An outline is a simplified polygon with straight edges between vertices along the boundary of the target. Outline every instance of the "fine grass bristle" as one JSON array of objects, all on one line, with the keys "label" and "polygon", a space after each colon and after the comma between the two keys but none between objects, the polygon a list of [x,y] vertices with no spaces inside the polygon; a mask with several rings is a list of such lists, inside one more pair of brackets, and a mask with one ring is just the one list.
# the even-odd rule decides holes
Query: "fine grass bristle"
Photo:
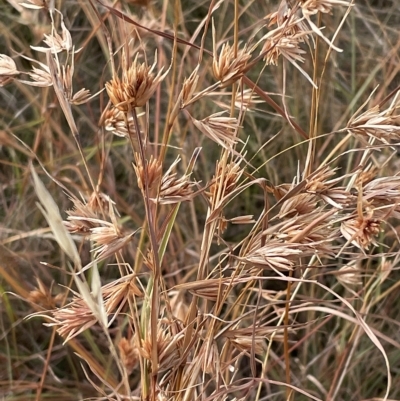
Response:
[{"label": "fine grass bristle", "polygon": [[400,326],[399,276],[400,246],[400,112],[399,9],[394,1],[310,0],[171,2],[90,0],[86,1],[9,0],[0,10],[0,395],[6,400],[260,401],[265,400],[399,400]]}]

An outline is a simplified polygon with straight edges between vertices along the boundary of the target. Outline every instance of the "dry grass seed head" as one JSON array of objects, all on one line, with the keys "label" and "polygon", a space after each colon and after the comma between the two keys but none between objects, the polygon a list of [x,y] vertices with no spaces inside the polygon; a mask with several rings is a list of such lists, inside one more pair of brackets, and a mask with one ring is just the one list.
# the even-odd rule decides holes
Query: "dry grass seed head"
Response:
[{"label": "dry grass seed head", "polygon": [[146,179],[146,173],[142,163],[142,160],[138,153],[134,154],[136,164],[133,165],[135,173],[137,178],[139,190],[140,188],[143,192],[146,186],[149,189],[156,188],[160,182],[162,173],[162,164],[160,160],[155,158],[152,154],[149,161],[146,161],[147,177],[147,182]]},{"label": "dry grass seed head", "polygon": [[73,82],[72,82],[74,71],[74,61],[72,56],[72,65],[63,65],[62,68],[61,80],[64,90],[64,94],[66,99],[70,104],[79,105],[84,103],[88,101],[90,97],[90,91],[84,88],[80,90],[74,94],[73,91]]},{"label": "dry grass seed head", "polygon": [[[184,333],[180,332],[174,335],[172,334],[168,323],[167,323],[159,319],[157,330],[157,350],[159,367],[153,367],[157,370],[165,370],[177,365],[181,358],[181,349],[182,349]],[[152,359],[152,343],[150,334],[144,339],[140,341],[136,332],[135,337],[136,344],[139,354],[150,362]]]},{"label": "dry grass seed head", "polygon": [[102,287],[102,293],[104,301],[105,309],[108,314],[114,313],[116,311],[122,309],[127,302],[134,297],[142,297],[143,295],[136,282],[137,277],[133,274],[129,274],[117,280],[112,281],[111,283],[107,284]]},{"label": "dry grass seed head", "polygon": [[350,7],[353,5],[353,2],[338,0],[303,0],[300,4],[301,9],[304,17],[308,23],[314,33],[321,37],[331,48],[339,52],[343,51],[332,44],[334,43],[324,36],[320,28],[311,20],[311,16],[320,13],[331,13],[333,7],[338,5]]},{"label": "dry grass seed head", "polygon": [[223,111],[211,115],[202,120],[197,120],[191,117],[193,123],[198,130],[212,140],[226,149],[232,149],[237,142],[241,142],[239,138],[237,137],[237,133],[239,126],[237,118],[233,117],[224,117],[225,112]]},{"label": "dry grass seed head", "polygon": [[330,188],[343,179],[342,177],[338,178],[335,180],[328,180],[335,175],[335,170],[330,168],[329,165],[321,168],[316,171],[309,177],[305,177],[306,183],[305,190],[309,192],[315,193],[319,193],[324,191],[329,188]]},{"label": "dry grass seed head", "polygon": [[[240,165],[240,161],[233,161],[227,164],[218,161],[216,167],[216,171],[211,184],[209,192],[207,194],[212,206],[212,210],[216,210],[220,205],[222,200],[230,194],[237,186],[244,170]],[[217,232],[218,242],[227,227],[228,220],[221,214],[218,218]],[[240,222],[236,224],[241,224]]]},{"label": "dry grass seed head", "polygon": [[300,44],[304,42],[309,33],[307,32],[289,33],[287,34],[288,29],[277,28],[276,30],[265,35],[265,41],[260,53],[264,55],[263,58],[267,65],[278,65],[278,61],[280,54],[290,62],[299,62],[303,63],[305,59],[303,56],[307,52],[300,48]]},{"label": "dry grass seed head", "polygon": [[119,215],[116,209],[116,204],[109,196],[102,192],[92,192],[87,203],[88,208],[98,215],[102,214],[106,216],[110,216],[110,210],[118,215]]},{"label": "dry grass seed head", "polygon": [[368,207],[367,207],[364,215],[357,215],[356,217],[352,217],[342,222],[340,229],[343,236],[350,243],[362,250],[368,250],[371,244],[376,246],[378,245],[374,237],[378,235],[381,231],[381,220],[373,217],[374,215],[374,210]]},{"label": "dry grass seed head", "polygon": [[193,283],[192,288],[188,291],[193,294],[194,294],[200,298],[206,299],[210,301],[215,302],[219,299],[221,299],[226,296],[229,287],[234,285],[234,283],[229,281],[230,280],[225,281],[217,279],[212,280],[208,279],[207,280],[197,281]]},{"label": "dry grass seed head", "polygon": [[391,204],[396,207],[400,201],[400,176],[389,176],[387,177],[383,177],[377,178],[365,184],[363,192],[363,200],[367,201],[376,205],[384,205]]},{"label": "dry grass seed head", "polygon": [[265,232],[258,233],[244,249],[244,253],[238,259],[248,265],[278,271],[285,271],[293,269],[300,259],[310,257],[314,255],[323,256],[334,256],[334,248],[333,243],[338,237],[338,231],[332,227],[333,222],[331,221],[333,213],[328,212],[324,214],[321,209],[305,215],[297,215],[284,222],[274,226],[269,227]]},{"label": "dry grass seed head", "polygon": [[6,55],[2,54],[0,54],[0,87],[12,81],[14,77],[20,74],[13,59]]},{"label": "dry grass seed head", "polygon": [[128,117],[120,110],[112,106],[112,107],[106,110],[103,117],[103,123],[105,130],[110,132],[117,136],[128,138],[130,134],[132,138],[136,138],[136,130],[132,115]]},{"label": "dry grass seed head", "polygon": [[189,77],[184,80],[181,91],[179,97],[181,100],[181,104],[180,106],[182,109],[186,107],[191,101],[196,90],[198,84],[199,78],[198,69],[199,71],[199,67],[198,65],[194,71],[193,71]]},{"label": "dry grass seed head", "polygon": [[175,170],[177,165],[181,160],[179,156],[177,158],[171,165],[162,177],[158,197],[156,198],[152,198],[151,200],[160,204],[171,204],[190,200],[194,195],[193,187],[197,184],[190,180],[190,174],[186,174],[186,173],[179,178],[177,178],[177,174]]},{"label": "dry grass seed head", "polygon": [[338,270],[338,274],[336,276],[338,282],[345,286],[356,287],[362,285],[362,271],[360,265],[360,260],[354,260],[343,266]]},{"label": "dry grass seed head", "polygon": [[324,191],[318,194],[323,201],[327,204],[332,206],[337,209],[342,209],[354,203],[355,196],[353,195],[343,187],[339,187],[337,188],[331,188]]},{"label": "dry grass seed head", "polygon": [[[52,323],[46,324],[49,326],[58,326],[57,332],[64,338],[65,342],[73,338],[94,325],[98,320],[94,314],[93,310],[88,305],[84,299],[76,293],[71,302],[67,305],[61,308],[52,311]],[[128,275],[101,287],[101,301],[104,305],[104,309],[107,317],[112,314],[120,311],[131,297],[136,296],[142,296],[142,293],[135,283],[136,275]]]},{"label": "dry grass seed head", "polygon": [[245,47],[236,53],[235,49],[227,43],[224,43],[220,51],[218,57],[214,48],[214,55],[212,67],[215,78],[220,81],[223,88],[231,85],[239,79],[246,73],[248,61],[251,59],[251,52]]},{"label": "dry grass seed head", "polygon": [[150,271],[154,272],[155,270],[155,266],[154,255],[151,250],[148,250],[146,254],[147,255],[143,255],[143,263]]},{"label": "dry grass seed head", "polygon": [[42,69],[37,68],[33,66],[32,67],[32,71],[28,73],[32,81],[22,81],[20,82],[26,83],[32,86],[45,87],[49,87],[53,85],[53,82],[51,77],[50,70],[47,66],[41,63]]},{"label": "dry grass seed head", "polygon": [[400,138],[400,113],[399,115],[400,103],[399,101],[400,91],[396,93],[396,94],[393,100],[387,109],[381,111],[380,106],[378,105],[371,108],[359,115],[355,114],[348,123],[346,129],[353,134],[363,137],[371,137],[385,144],[389,144],[394,140],[398,141]]},{"label": "dry grass seed head", "polygon": [[237,225],[244,224],[252,224],[256,223],[256,220],[254,219],[254,215],[244,215],[242,216],[238,216],[233,218],[227,219],[227,222],[229,222],[232,224],[239,224]]},{"label": "dry grass seed head", "polygon": [[303,14],[308,15],[314,15],[319,12],[324,13],[331,13],[334,6],[342,5],[343,6],[350,6],[350,2],[342,0],[301,0],[300,4]]},{"label": "dry grass seed head", "polygon": [[264,42],[260,54],[264,55],[264,60],[267,65],[277,65],[279,56],[282,55],[290,62],[295,63],[296,61],[300,62],[304,62],[304,58],[303,56],[306,52],[299,47],[301,43],[307,42],[310,32],[307,28],[304,22],[301,21],[290,8],[289,9],[285,0],[280,5],[278,11],[267,16],[270,20],[269,26],[277,23],[277,28],[269,32],[260,40]]},{"label": "dry grass seed head", "polygon": [[293,269],[300,256],[310,255],[309,250],[306,255],[298,244],[293,244],[283,243],[279,241],[269,241],[266,245],[262,246],[258,243],[254,244],[246,254],[238,258],[238,259],[246,264],[248,268],[258,267],[264,269],[276,271],[288,271]]},{"label": "dry grass seed head", "polygon": [[125,337],[122,337],[118,344],[118,348],[122,364],[125,368],[128,374],[129,374],[138,366],[139,362],[139,352],[133,340],[129,340]]},{"label": "dry grass seed head", "polygon": [[[122,249],[129,242],[136,231],[126,234],[119,225],[116,218],[113,202],[109,199],[108,206],[108,215],[111,221],[111,222],[99,219],[95,220],[99,225],[90,229],[90,240],[94,242],[94,250],[96,262],[113,255]],[[92,265],[93,262],[85,267],[85,269]]]},{"label": "dry grass seed head", "polygon": [[95,258],[97,262],[113,255],[122,249],[126,245],[130,242],[131,239],[134,234],[134,232],[127,234],[123,234],[121,228],[112,223],[107,222],[103,221],[102,226],[95,227],[90,230],[90,240],[94,242],[94,248]]},{"label": "dry grass seed head", "polygon": [[274,234],[275,237],[286,242],[296,242],[312,246],[321,253],[328,251],[322,244],[334,242],[338,235],[338,231],[334,228],[332,219],[333,213],[324,213],[323,208],[317,208],[311,213],[297,215],[286,221],[278,228]]},{"label": "dry grass seed head", "polygon": [[[227,164],[220,161],[217,161],[216,169],[209,192],[210,202],[214,205],[217,199],[221,199],[228,195],[236,188],[243,173],[244,169],[240,165],[240,161],[233,161]],[[220,197],[218,197],[218,193],[220,193]]]},{"label": "dry grass seed head", "polygon": [[374,166],[369,165],[358,173],[356,179],[354,187],[357,188],[363,187],[368,183],[372,181],[377,175],[377,168]]},{"label": "dry grass seed head", "polygon": [[71,34],[65,26],[62,18],[61,20],[62,35],[60,36],[54,29],[50,35],[45,34],[44,37],[45,37],[44,42],[48,47],[31,46],[32,49],[41,52],[45,53],[50,50],[54,54],[59,53],[63,51],[72,52],[76,53],[82,49],[74,50],[73,45]]},{"label": "dry grass seed head", "polygon": [[31,79],[31,81],[27,81],[25,80],[19,79],[19,83],[20,82],[27,85],[39,87],[49,87],[53,85],[53,81],[50,70],[49,66],[36,60],[30,58],[26,56],[22,56],[23,58],[39,65],[41,68],[37,68],[32,65],[32,71],[27,73]]},{"label": "dry grass seed head", "polygon": [[244,352],[250,356],[253,352],[257,355],[264,355],[266,350],[265,337],[261,336],[254,336],[247,334],[241,335],[238,333],[229,338],[230,344],[240,352]]},{"label": "dry grass seed head", "polygon": [[292,14],[292,12],[286,0],[281,0],[280,4],[279,2],[278,10],[271,13],[270,13],[264,17],[265,20],[269,20],[269,22],[268,26],[276,25],[279,27],[285,24],[291,18]]},{"label": "dry grass seed head", "polygon": [[216,79],[221,82],[221,87],[226,87],[233,84],[245,74],[248,68],[248,62],[251,58],[251,51],[248,50],[246,45],[240,50],[234,47],[230,46],[228,42],[224,43],[218,55],[217,50],[215,26],[213,20],[212,26],[213,48],[213,56],[212,70]]},{"label": "dry grass seed head", "polygon": [[132,65],[127,69],[123,69],[122,74],[122,79],[115,77],[105,84],[106,89],[111,101],[116,108],[126,113],[130,108],[143,107],[151,97],[161,82],[166,76],[168,71],[162,74],[163,68],[160,69],[156,76],[153,72],[156,66],[157,58],[155,55],[155,60],[152,66],[147,66],[145,63],[139,64],[138,59],[139,54],[137,53]]},{"label": "dry grass seed head", "polygon": [[278,215],[280,219],[293,217],[297,215],[300,215],[312,213],[317,207],[317,199],[314,195],[306,193],[302,193],[294,196],[295,197],[290,198],[283,202]]},{"label": "dry grass seed head", "polygon": [[27,301],[39,305],[48,310],[55,308],[57,304],[61,302],[63,295],[62,294],[58,294],[54,297],[51,292],[51,288],[46,287],[42,281],[38,278],[36,278],[37,283],[37,287],[35,289],[30,291],[28,296]]},{"label": "dry grass seed head", "polygon": [[[64,221],[64,224],[70,233],[85,235],[85,236],[90,234],[92,228],[101,226],[104,221],[99,219],[99,214],[108,211],[109,202],[113,203],[107,195],[100,193],[93,193],[87,203],[82,201],[77,198],[71,198],[73,205],[73,209],[65,211],[68,215],[67,221]],[[100,201],[102,205],[97,204]]]},{"label": "dry grass seed head", "polygon": [[280,28],[285,32],[284,36],[290,37],[290,36],[298,34],[302,32],[306,34],[309,30],[305,22],[299,18],[296,14],[297,6],[295,9],[291,9],[288,4],[287,0],[281,0],[277,11],[269,14],[264,18],[269,20],[268,27],[276,24],[278,28]]},{"label": "dry grass seed head", "polygon": [[91,309],[81,297],[75,296],[71,303],[62,308],[57,309],[52,312],[52,323],[46,323],[47,326],[58,326],[57,332],[66,342],[75,337],[87,329],[93,326],[97,321]]},{"label": "dry grass seed head", "polygon": [[332,178],[335,174],[337,170],[331,169],[328,165],[318,170],[309,177],[305,178],[306,182],[305,190],[309,193],[314,194],[321,198],[325,203],[338,209],[340,209],[354,202],[355,197],[343,187],[336,187],[337,184],[344,181],[345,177],[343,176]]},{"label": "dry grass seed head", "polygon": [[374,209],[374,213],[377,219],[384,221],[386,221],[391,217],[400,218],[400,176],[389,176],[387,177],[382,177],[374,179],[366,183],[362,192],[362,199],[369,207]]}]

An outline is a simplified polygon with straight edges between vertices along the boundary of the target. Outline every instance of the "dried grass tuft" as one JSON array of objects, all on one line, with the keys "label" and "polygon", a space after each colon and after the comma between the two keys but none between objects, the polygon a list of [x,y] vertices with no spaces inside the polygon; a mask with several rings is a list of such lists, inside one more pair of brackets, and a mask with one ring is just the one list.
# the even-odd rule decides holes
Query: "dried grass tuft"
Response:
[{"label": "dried grass tuft", "polygon": [[242,3],[223,1],[197,4],[139,1],[79,1],[72,9],[67,2],[28,0],[22,3],[10,0],[2,13],[11,29],[0,22],[7,55],[0,55],[0,108],[4,125],[0,126],[0,203],[0,270],[2,301],[0,307],[1,394],[16,399],[85,399],[193,401],[238,400],[350,399],[400,399],[400,389],[391,381],[400,347],[397,337],[400,306],[397,301],[400,230],[400,181],[397,148],[399,140],[399,90],[395,86],[399,34],[386,21],[400,22],[399,11],[386,5],[387,21],[374,6],[343,0],[301,0]]}]

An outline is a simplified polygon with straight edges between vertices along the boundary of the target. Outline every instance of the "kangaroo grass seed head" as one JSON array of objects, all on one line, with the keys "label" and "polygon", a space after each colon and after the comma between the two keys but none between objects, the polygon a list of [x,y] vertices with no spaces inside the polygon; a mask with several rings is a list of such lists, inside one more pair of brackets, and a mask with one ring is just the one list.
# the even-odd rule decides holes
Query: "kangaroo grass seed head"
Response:
[{"label": "kangaroo grass seed head", "polygon": [[289,218],[293,217],[297,215],[301,215],[308,214],[314,211],[317,207],[318,199],[313,195],[305,193],[307,194],[299,194],[283,202],[280,210],[278,216],[283,219],[284,217]]},{"label": "kangaroo grass seed head", "polygon": [[121,359],[121,361],[127,372],[129,375],[139,364],[139,352],[133,340],[129,340],[125,337],[122,337],[118,344],[118,348]]},{"label": "kangaroo grass seed head", "polygon": [[132,299],[135,297],[142,297],[143,295],[137,284],[137,276],[133,273],[124,276],[107,284],[102,287],[102,295],[104,299],[105,310],[110,314],[120,309],[128,303]]},{"label": "kangaroo grass seed head", "polygon": [[[158,357],[158,361],[159,365],[156,369],[162,371],[178,366],[178,362],[180,361],[183,342],[184,333],[181,331],[175,334],[172,333],[171,326],[163,320],[159,320],[157,325],[156,346]],[[136,332],[135,338],[138,351],[141,356],[151,362],[152,349],[153,345],[150,336],[147,337],[139,342],[138,336]]]},{"label": "kangaroo grass seed head", "polygon": [[110,204],[113,209],[116,203],[112,201],[108,195],[100,192],[93,192],[86,203],[75,197],[71,197],[73,204],[73,209],[65,211],[68,215],[67,221],[64,221],[64,224],[70,233],[85,235],[85,236],[90,234],[92,228],[102,226],[103,223],[109,223],[102,220],[100,216],[104,215],[109,216]]},{"label": "kangaroo grass seed head", "polygon": [[266,245],[262,246],[255,244],[253,246],[246,255],[240,257],[239,260],[245,263],[250,270],[253,266],[275,271],[287,271],[291,270],[296,266],[296,262],[305,249],[300,249],[299,244],[286,244],[276,241],[271,241]]},{"label": "kangaroo grass seed head", "polygon": [[149,189],[156,188],[160,182],[162,174],[162,164],[159,159],[154,158],[152,154],[150,157],[150,161],[146,161],[146,166],[147,174],[146,176],[142,161],[138,153],[134,154],[136,164],[133,165],[136,175],[138,183],[138,187],[142,190],[144,190],[146,186]]},{"label": "kangaroo grass seed head", "polygon": [[337,280],[341,283],[348,286],[355,287],[359,287],[362,283],[362,270],[360,266],[361,265],[360,261],[356,260],[348,263],[344,265],[338,270],[338,274],[336,276]]},{"label": "kangaroo grass seed head", "polygon": [[299,32],[308,30],[306,24],[299,17],[296,9],[292,9],[286,0],[281,0],[279,5],[278,10],[271,13],[264,18],[269,21],[268,26],[277,25],[277,27],[287,27],[287,35],[294,34]]},{"label": "kangaroo grass seed head", "polygon": [[377,105],[369,109],[361,114],[355,113],[351,118],[347,125],[346,129],[354,135],[369,138],[373,138],[385,144],[389,144],[394,141],[398,142],[400,138],[400,91],[398,91],[387,109],[381,110],[381,106]]},{"label": "kangaroo grass seed head", "polygon": [[305,59],[304,56],[307,52],[300,48],[300,44],[304,43],[305,39],[309,33],[305,32],[291,33],[286,27],[284,29],[278,28],[272,36],[270,33],[266,35],[264,44],[260,52],[263,56],[263,58],[267,65],[278,65],[278,60],[281,55],[286,58],[290,62],[298,62],[303,63]]},{"label": "kangaroo grass seed head", "polygon": [[368,250],[371,245],[378,245],[374,238],[381,232],[381,225],[382,221],[380,219],[374,218],[374,214],[373,210],[368,208],[366,211],[365,215],[355,217],[351,217],[347,220],[343,221],[340,228],[341,232],[345,239],[358,248]]},{"label": "kangaroo grass seed head", "polygon": [[52,295],[52,288],[47,287],[39,278],[36,278],[37,285],[35,289],[30,291],[27,300],[44,308],[48,310],[54,308],[61,303],[63,296],[62,294],[58,294],[55,296]]},{"label": "kangaroo grass seed head", "polygon": [[396,207],[400,201],[400,176],[396,175],[397,176],[392,176],[382,177],[376,178],[368,182],[364,185],[363,192],[363,199],[367,201],[375,206],[379,206],[391,204]]},{"label": "kangaroo grass seed head", "polygon": [[60,35],[54,30],[52,30],[52,33],[48,35],[46,34],[44,35],[45,39],[43,41],[48,47],[31,46],[32,49],[41,52],[45,53],[50,50],[54,54],[59,53],[64,51],[68,52],[72,52],[77,53],[82,49],[75,50],[73,44],[71,35],[65,25],[62,19],[61,21],[62,35]]},{"label": "kangaroo grass seed head", "polygon": [[131,135],[132,138],[135,138],[136,128],[132,116],[126,116],[126,114],[117,108],[113,106],[107,109],[103,117],[104,125],[105,130],[110,132],[117,136],[127,138]]},{"label": "kangaroo grass seed head", "polygon": [[352,4],[348,1],[340,0],[300,0],[300,6],[304,15],[313,15],[319,12],[324,13],[332,13],[332,8],[339,5],[344,6],[349,6]]},{"label": "kangaroo grass seed head", "polygon": [[220,200],[232,193],[237,186],[242,176],[244,169],[241,165],[241,161],[240,160],[236,161],[232,161],[227,164],[221,161],[217,161],[215,172],[207,194],[214,209]]},{"label": "kangaroo grass seed head", "polygon": [[15,76],[19,75],[20,73],[17,69],[16,65],[13,59],[10,57],[6,55],[2,54],[0,54],[0,87],[5,85],[13,80]]},{"label": "kangaroo grass seed head", "polygon": [[243,76],[246,71],[247,64],[251,57],[251,53],[246,48],[246,47],[236,52],[234,48],[227,43],[224,43],[218,55],[216,54],[216,50],[214,50],[214,55],[212,67],[215,78],[220,81],[223,88],[231,85]]},{"label": "kangaroo grass seed head", "polygon": [[61,308],[57,309],[52,312],[52,322],[45,325],[50,326],[57,326],[57,333],[67,342],[89,328],[96,324],[97,320],[94,316],[91,309],[81,297],[74,297],[71,303]]},{"label": "kangaroo grass seed head", "polygon": [[222,115],[226,113],[223,111],[211,115],[202,120],[196,120],[195,118],[191,117],[193,123],[198,130],[209,138],[223,147],[227,149],[230,149],[237,143],[242,141],[237,137],[237,133],[239,126],[237,118],[233,117],[227,117]]},{"label": "kangaroo grass seed head", "polygon": [[122,74],[122,79],[115,77],[105,84],[106,89],[111,101],[116,108],[126,113],[131,108],[142,107],[146,104],[162,81],[168,73],[168,69],[163,75],[163,68],[155,75],[153,71],[155,69],[157,62],[157,56],[155,56],[155,60],[152,66],[148,66],[144,63],[140,64],[138,61],[139,54],[137,53],[131,66],[127,69],[123,69]]},{"label": "kangaroo grass seed head", "polygon": [[27,73],[28,74],[32,81],[23,81],[23,83],[26,83],[33,86],[44,87],[49,87],[53,85],[53,82],[51,76],[50,71],[48,67],[44,65],[42,65],[42,69],[32,66],[32,71]]},{"label": "kangaroo grass seed head", "polygon": [[[199,71],[199,66],[197,66],[187,79],[186,77],[183,83],[179,98],[181,101],[180,108],[185,108],[191,102],[197,87],[198,86],[199,76],[198,69]],[[176,115],[178,110],[177,111],[178,103],[177,105],[174,109],[174,113],[172,114]]]},{"label": "kangaroo grass seed head", "polygon": [[161,181],[158,196],[157,198],[151,198],[150,200],[155,203],[164,204],[172,204],[190,200],[195,194],[193,189],[196,185],[196,183],[190,180],[190,174],[185,173],[180,177],[177,176],[176,168],[181,159],[179,156],[178,156],[161,178]]}]

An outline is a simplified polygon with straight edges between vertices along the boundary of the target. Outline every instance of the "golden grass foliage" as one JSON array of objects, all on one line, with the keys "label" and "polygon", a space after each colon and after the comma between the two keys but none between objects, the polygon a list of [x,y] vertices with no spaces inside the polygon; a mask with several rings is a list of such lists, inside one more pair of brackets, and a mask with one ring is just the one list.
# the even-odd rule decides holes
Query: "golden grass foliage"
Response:
[{"label": "golden grass foliage", "polygon": [[0,99],[2,118],[0,129],[1,224],[0,229],[0,394],[8,400],[143,400],[147,401],[322,400],[399,399],[400,303],[397,296],[399,277],[400,164],[397,151],[400,139],[399,34],[400,11],[393,6],[347,0],[215,1],[137,1],[83,0],[65,1],[9,0],[1,9]]}]

